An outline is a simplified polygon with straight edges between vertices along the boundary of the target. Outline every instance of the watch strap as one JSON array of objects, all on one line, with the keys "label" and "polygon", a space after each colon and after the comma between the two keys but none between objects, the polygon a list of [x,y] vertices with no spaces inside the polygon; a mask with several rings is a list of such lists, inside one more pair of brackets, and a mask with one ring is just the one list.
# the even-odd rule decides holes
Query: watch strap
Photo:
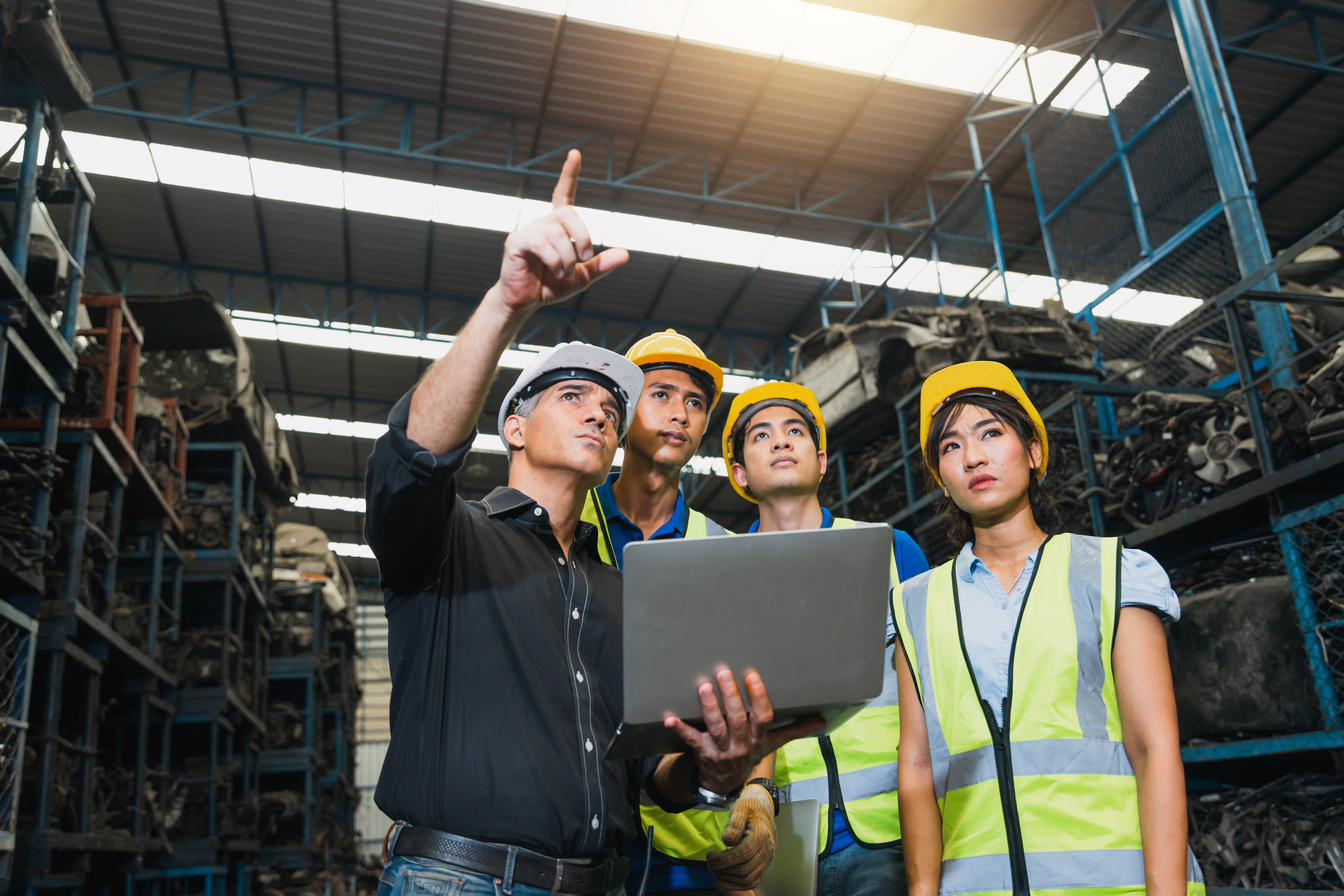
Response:
[{"label": "watch strap", "polygon": [[780,802],[777,785],[769,779],[764,777],[758,777],[745,782],[743,789],[754,784],[762,787],[771,797],[774,808],[774,815],[778,817],[780,806]]}]

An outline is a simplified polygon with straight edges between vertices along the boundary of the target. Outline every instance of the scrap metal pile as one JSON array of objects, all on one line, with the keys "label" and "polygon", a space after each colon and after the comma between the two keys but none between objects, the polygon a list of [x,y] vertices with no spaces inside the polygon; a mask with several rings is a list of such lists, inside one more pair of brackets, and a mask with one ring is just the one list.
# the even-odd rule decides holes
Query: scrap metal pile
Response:
[{"label": "scrap metal pile", "polygon": [[1207,886],[1296,890],[1338,890],[1344,887],[1344,779],[1318,774],[1284,776],[1260,788],[1231,788],[1191,797],[1189,804],[1189,840],[1204,872]]},{"label": "scrap metal pile", "polygon": [[1059,302],[1047,301],[1041,309],[981,301],[966,307],[944,306],[908,306],[895,310],[888,319],[822,328],[801,341],[795,349],[793,379],[816,392],[830,433],[840,433],[857,428],[881,406],[888,406],[918,387],[925,377],[952,364],[977,360],[1000,361],[1016,369],[1087,375],[1095,372],[1096,338],[1086,324],[1074,320]]},{"label": "scrap metal pile", "polygon": [[226,312],[210,295],[203,294],[157,298],[140,297],[129,303],[147,333],[139,374],[143,392],[159,399],[176,398],[193,440],[236,441],[245,444],[257,475],[258,487],[280,505],[297,493],[297,474],[287,441],[278,426],[275,413],[255,376],[251,353]]}]

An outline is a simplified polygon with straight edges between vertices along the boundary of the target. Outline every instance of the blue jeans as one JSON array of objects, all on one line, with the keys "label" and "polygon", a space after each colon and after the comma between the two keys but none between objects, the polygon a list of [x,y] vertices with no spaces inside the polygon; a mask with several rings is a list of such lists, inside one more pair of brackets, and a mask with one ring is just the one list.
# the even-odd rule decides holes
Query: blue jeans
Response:
[{"label": "blue jeans", "polygon": [[[510,896],[549,896],[550,890],[514,882],[511,891],[505,891],[499,878],[429,859],[406,856],[395,856],[385,867],[380,877],[377,896]],[[624,886],[619,886],[607,892],[606,896],[625,896]]]},{"label": "blue jeans", "polygon": [[817,896],[905,896],[907,889],[903,852],[900,845],[882,849],[867,849],[857,844],[853,844],[821,860],[818,869]]}]

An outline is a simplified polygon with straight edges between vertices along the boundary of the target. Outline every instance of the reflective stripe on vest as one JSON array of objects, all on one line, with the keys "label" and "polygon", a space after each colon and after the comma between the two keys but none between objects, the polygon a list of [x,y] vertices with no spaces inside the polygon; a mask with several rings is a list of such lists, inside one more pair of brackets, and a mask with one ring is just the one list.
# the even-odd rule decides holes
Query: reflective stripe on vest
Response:
[{"label": "reflective stripe on vest", "polygon": [[[885,656],[883,689],[880,695],[828,737],[799,739],[787,744],[776,753],[775,779],[780,788],[782,800],[817,799],[821,805],[819,852],[823,856],[829,853],[832,824],[830,805],[833,779],[838,785],[847,824],[856,841],[871,846],[889,845],[900,839],[897,785],[897,750],[899,739],[898,683],[894,665],[894,645],[888,645]],[[852,520],[833,517],[832,528],[852,528],[858,524]],[[900,581],[893,550],[890,578],[893,587]],[[827,752],[834,763],[834,769],[827,768]]]},{"label": "reflective stripe on vest", "polygon": [[[1010,655],[1009,687],[1002,711],[1005,733],[980,695],[964,645],[955,559],[893,590],[893,612],[923,705],[936,795],[942,812],[943,856],[940,894],[1026,893],[1032,890],[1085,890],[1092,894],[1136,894],[1145,892],[1136,780],[1124,748],[1111,659],[1120,606],[1120,546],[1118,540],[1064,534],[1047,539],[1036,559]],[[1188,894],[1203,894],[1202,874],[1188,850]]]}]

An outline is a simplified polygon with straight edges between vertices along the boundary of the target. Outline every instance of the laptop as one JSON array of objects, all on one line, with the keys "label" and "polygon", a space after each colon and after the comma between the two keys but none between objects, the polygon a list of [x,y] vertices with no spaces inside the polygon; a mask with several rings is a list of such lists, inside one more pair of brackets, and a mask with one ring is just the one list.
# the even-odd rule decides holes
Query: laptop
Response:
[{"label": "laptop", "polygon": [[687,746],[662,721],[668,711],[703,729],[697,688],[723,663],[733,670],[743,695],[742,675],[751,668],[760,674],[770,694],[777,727],[806,716],[822,715],[832,731],[882,692],[893,533],[887,524],[856,527],[630,543],[623,554],[623,721],[606,755],[613,760],[684,751]]},{"label": "laptop", "polygon": [[816,799],[782,803],[776,822],[777,836],[774,857],[756,891],[757,896],[815,896],[817,884],[817,872],[820,830],[820,804]]}]

